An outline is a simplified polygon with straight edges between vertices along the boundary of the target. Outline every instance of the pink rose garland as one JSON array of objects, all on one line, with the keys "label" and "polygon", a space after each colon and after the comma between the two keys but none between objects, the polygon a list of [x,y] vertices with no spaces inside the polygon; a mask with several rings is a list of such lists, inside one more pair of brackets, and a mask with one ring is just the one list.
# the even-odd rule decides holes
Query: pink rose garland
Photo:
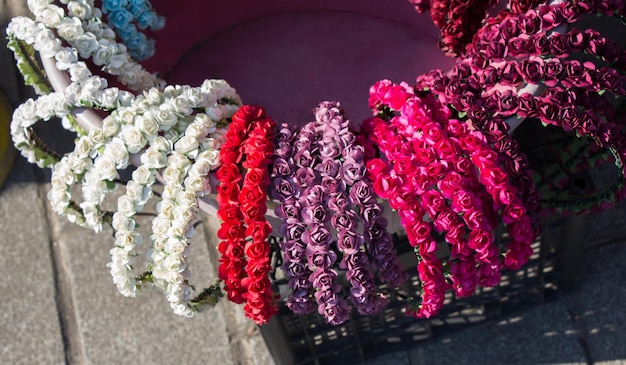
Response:
[{"label": "pink rose garland", "polygon": [[[508,174],[500,165],[499,155],[488,146],[486,137],[466,124],[452,118],[452,112],[431,96],[417,97],[407,85],[395,85],[385,80],[373,85],[370,98],[371,106],[390,118],[388,123],[380,119],[373,119],[373,141],[384,154],[387,161],[375,159],[369,161],[370,177],[375,178],[374,189],[381,197],[389,199],[390,205],[399,213],[411,244],[418,249],[418,271],[423,284],[422,303],[416,315],[428,317],[437,313],[443,304],[444,294],[449,285],[445,278],[443,263],[435,256],[437,245],[431,234],[431,228],[445,234],[452,250],[451,281],[458,295],[472,294],[476,285],[493,286],[499,282],[501,267],[516,268],[526,262],[532,253],[530,246],[534,236],[521,196],[511,182]],[[511,239],[504,257],[504,262],[500,262],[500,252],[494,243],[493,231],[496,227],[499,213],[509,229]],[[404,106],[400,101],[404,96]]]}]

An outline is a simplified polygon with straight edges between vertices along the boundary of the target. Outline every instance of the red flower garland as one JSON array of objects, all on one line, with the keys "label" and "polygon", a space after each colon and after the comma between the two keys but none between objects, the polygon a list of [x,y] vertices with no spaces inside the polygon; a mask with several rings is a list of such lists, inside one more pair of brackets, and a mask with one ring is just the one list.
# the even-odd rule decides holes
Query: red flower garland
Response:
[{"label": "red flower garland", "polygon": [[[262,108],[254,106],[243,106],[235,113],[220,153],[221,165],[217,172],[217,178],[220,183],[217,189],[217,197],[219,205],[218,216],[222,221],[222,225],[218,231],[218,238],[223,240],[218,247],[221,254],[219,272],[220,279],[224,280],[229,300],[239,304],[246,303],[244,309],[247,316],[259,324],[264,324],[278,311],[268,275],[270,270],[268,237],[273,230],[265,218],[269,174],[268,167],[271,163],[274,147],[275,122],[266,116]],[[239,165],[247,169],[243,182],[243,187],[238,186],[243,177]],[[248,236],[252,237],[251,241],[245,241]]]},{"label": "red flower garland", "polygon": [[267,189],[270,182],[268,166],[271,164],[274,151],[274,138],[276,123],[264,114],[263,109],[259,108],[257,110],[260,115],[253,121],[254,127],[244,143],[243,147],[246,160],[242,166],[247,169],[239,198],[244,220],[247,226],[246,236],[252,236],[252,241],[248,241],[245,246],[245,253],[248,259],[246,270],[248,277],[242,280],[242,286],[248,290],[243,296],[247,302],[244,308],[246,315],[258,324],[264,324],[278,311],[268,274],[271,270],[269,255],[270,247],[268,239],[273,227],[265,219],[267,194]]},{"label": "red flower garland", "polygon": [[225,282],[225,290],[230,301],[240,304],[246,300],[243,296],[245,289],[240,281],[246,276],[245,268],[247,264],[244,251],[245,245],[245,227],[242,221],[243,217],[240,207],[239,196],[241,192],[240,185],[242,175],[239,166],[243,157],[241,149],[242,144],[249,131],[252,118],[248,118],[248,114],[254,111],[247,107],[242,107],[233,117],[220,152],[220,166],[216,174],[219,184],[217,188],[217,199],[219,206],[217,216],[223,221],[217,234],[218,238],[222,240],[218,246],[218,250],[221,254],[218,272],[219,278]]}]

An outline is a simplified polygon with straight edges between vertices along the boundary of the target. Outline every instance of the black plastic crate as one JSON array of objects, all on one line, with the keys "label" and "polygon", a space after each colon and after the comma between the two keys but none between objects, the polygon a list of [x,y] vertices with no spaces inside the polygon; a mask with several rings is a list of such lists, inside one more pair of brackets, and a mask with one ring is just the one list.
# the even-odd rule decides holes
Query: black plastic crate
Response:
[{"label": "black plastic crate", "polygon": [[[332,326],[316,313],[302,316],[294,314],[283,304],[270,330],[264,329],[264,334],[278,364],[291,363],[300,365],[319,364],[342,364],[359,362],[388,353],[409,348],[423,341],[488,320],[493,319],[553,298],[558,289],[560,277],[557,273],[559,244],[563,218],[555,218],[546,221],[542,238],[533,243],[534,253],[527,264],[520,270],[503,272],[501,283],[494,288],[479,288],[472,297],[459,298],[452,292],[447,292],[445,304],[438,316],[428,319],[418,319],[405,315],[405,303],[399,300],[395,294],[391,294],[389,306],[380,314],[375,316],[363,316],[353,311],[351,319],[339,326]],[[408,269],[410,277],[403,291],[416,294],[421,286],[414,266]],[[286,279],[280,279],[280,269],[276,270],[275,283],[278,290],[286,288]],[[498,236],[498,245],[506,245],[507,235],[501,232]],[[400,240],[395,247],[411,249],[407,243]],[[280,265],[279,258],[274,264]],[[277,357],[276,351],[283,353]],[[275,237],[273,244],[278,245]]]}]

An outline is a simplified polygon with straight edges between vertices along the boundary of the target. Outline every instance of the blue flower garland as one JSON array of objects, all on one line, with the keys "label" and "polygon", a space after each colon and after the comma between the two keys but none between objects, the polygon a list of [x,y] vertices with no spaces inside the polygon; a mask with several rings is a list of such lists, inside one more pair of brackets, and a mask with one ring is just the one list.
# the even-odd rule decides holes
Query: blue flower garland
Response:
[{"label": "blue flower garland", "polygon": [[164,25],[164,18],[160,16],[153,10],[149,0],[102,0],[102,12],[107,15],[108,23],[127,47],[131,56],[135,59],[139,61],[145,60],[153,55],[155,50],[154,39],[148,39],[146,35],[137,29],[143,30],[147,29],[154,30],[160,30]]}]

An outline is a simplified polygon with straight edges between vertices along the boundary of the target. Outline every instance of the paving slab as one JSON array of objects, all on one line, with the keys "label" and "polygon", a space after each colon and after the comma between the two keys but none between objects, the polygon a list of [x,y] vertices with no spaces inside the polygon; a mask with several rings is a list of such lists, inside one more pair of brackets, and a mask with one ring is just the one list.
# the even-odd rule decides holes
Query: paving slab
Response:
[{"label": "paving slab", "polygon": [[626,328],[626,314],[622,309],[626,300],[626,288],[623,284],[626,280],[626,271],[623,266],[626,259],[626,244],[618,243],[588,251],[586,269],[579,290],[565,296],[565,302],[576,326],[583,335],[583,339],[589,350],[590,356],[594,362],[619,363],[626,363],[626,336],[623,332]]},{"label": "paving slab", "polygon": [[562,301],[556,300],[535,306],[498,320],[493,320],[422,343],[410,351],[411,365],[444,364],[517,364],[521,365],[540,364],[587,364],[587,359],[578,339],[580,334],[569,318],[566,307]]},{"label": "paving slab", "polygon": [[[164,296],[156,291],[137,298],[126,298],[120,295],[113,284],[106,265],[109,261],[109,249],[113,243],[110,232],[94,233],[71,224],[62,217],[55,216],[57,240],[67,271],[71,289],[71,295],[78,331],[75,335],[74,341],[82,346],[76,362],[94,364],[175,364],[235,364],[229,343],[224,315],[218,310],[210,310],[191,319],[183,318],[172,313]],[[191,266],[194,271],[193,278],[198,285],[208,286],[215,276],[208,254],[206,239],[202,230],[197,230],[192,243]],[[142,222],[146,227],[150,222]]]},{"label": "paving slab", "polygon": [[51,250],[49,232],[39,186],[34,182],[35,178],[34,167],[19,157],[0,194],[0,275],[3,279],[0,288],[2,295],[0,302],[0,364],[65,364],[64,342],[57,308],[55,284],[55,270],[50,254]]},{"label": "paving slab", "polygon": [[412,365],[409,355],[408,351],[400,351],[392,353],[386,355],[367,360],[362,364],[366,365]]}]

